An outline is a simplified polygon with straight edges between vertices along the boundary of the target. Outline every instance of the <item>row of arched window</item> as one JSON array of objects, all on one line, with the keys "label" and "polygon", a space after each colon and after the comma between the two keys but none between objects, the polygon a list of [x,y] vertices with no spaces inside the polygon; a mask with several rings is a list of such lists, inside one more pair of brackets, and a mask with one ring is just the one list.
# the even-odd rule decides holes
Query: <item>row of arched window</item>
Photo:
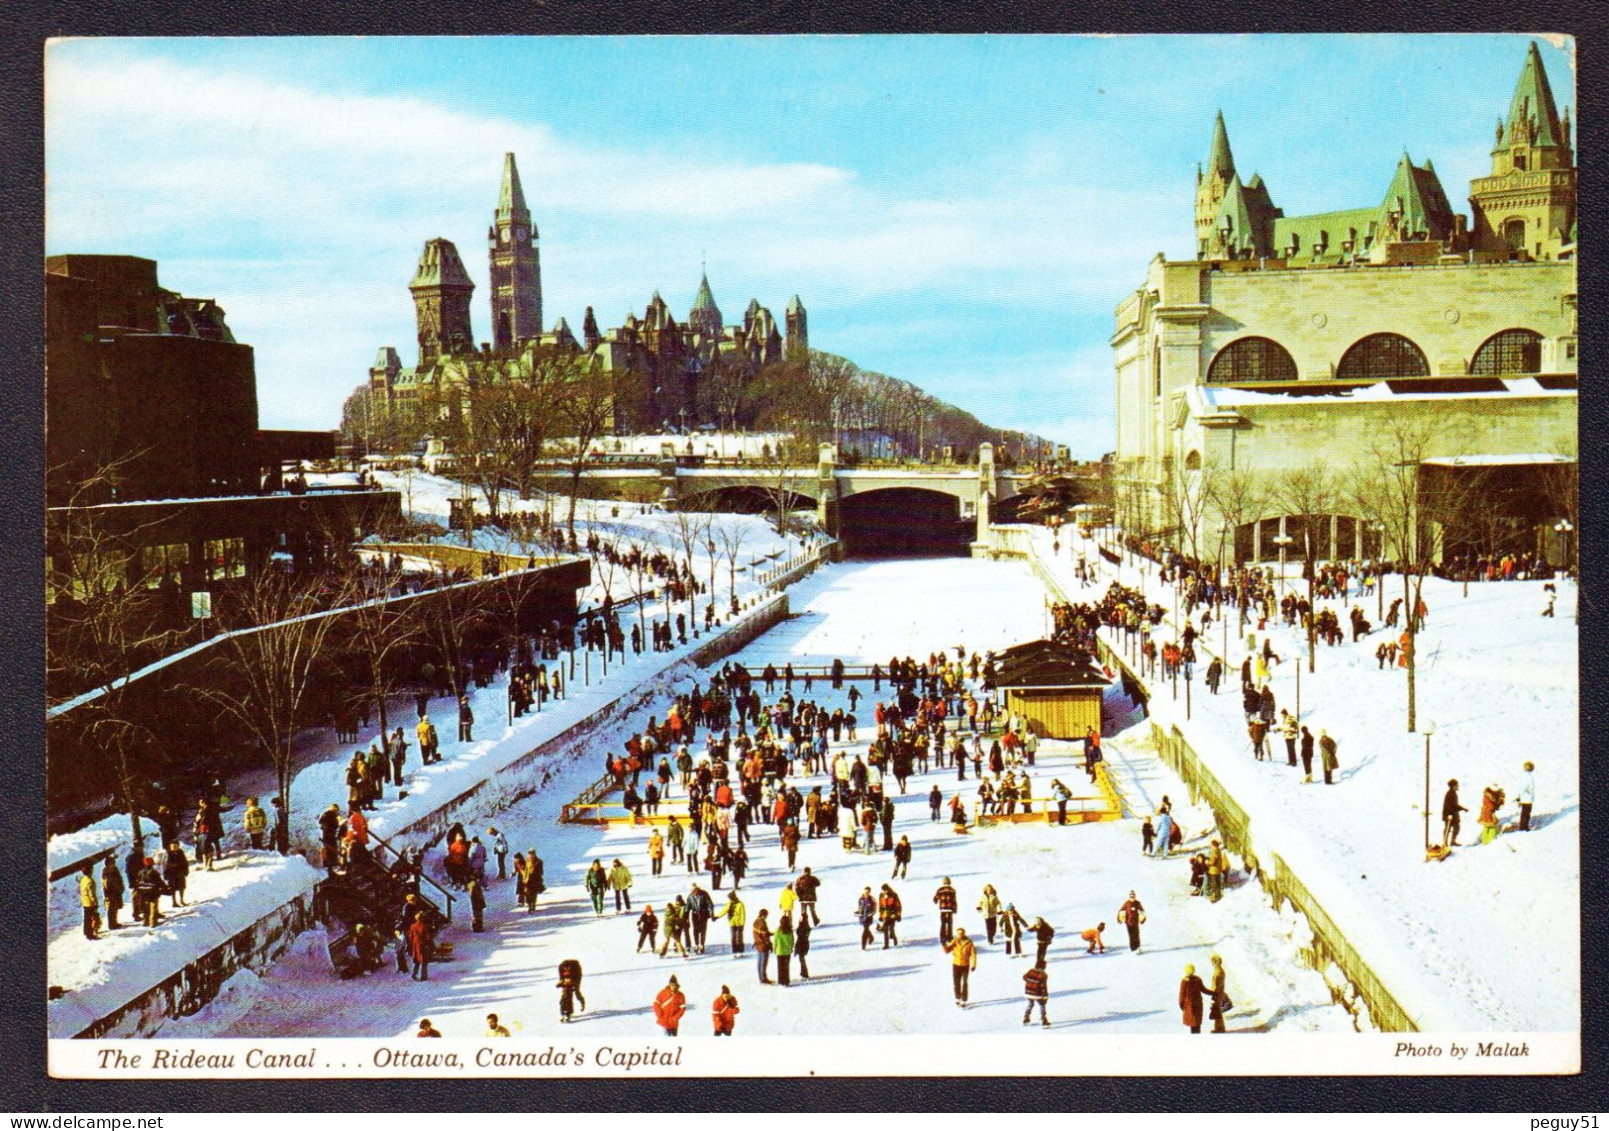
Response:
[{"label": "row of arched window", "polygon": [[[1336,380],[1374,380],[1430,376],[1429,362],[1421,349],[1408,338],[1395,333],[1377,333],[1362,338],[1345,351],[1335,371]],[[1209,367],[1208,383],[1228,384],[1242,382],[1294,382],[1299,378],[1295,361],[1284,347],[1270,338],[1253,336],[1239,339],[1220,349]],[[1478,376],[1495,376],[1541,372],[1541,335],[1528,329],[1514,328],[1495,333],[1481,345],[1469,365],[1468,374]]]}]

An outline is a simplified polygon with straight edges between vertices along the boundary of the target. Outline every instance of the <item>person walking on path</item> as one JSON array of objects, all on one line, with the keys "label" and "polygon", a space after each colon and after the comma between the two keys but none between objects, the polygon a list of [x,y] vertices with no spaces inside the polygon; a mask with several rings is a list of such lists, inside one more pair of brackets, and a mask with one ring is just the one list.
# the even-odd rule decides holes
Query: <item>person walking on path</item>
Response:
[{"label": "person walking on path", "polygon": [[928,800],[930,811],[930,821],[939,822],[942,805],[942,794],[939,787],[935,783],[928,796]]},{"label": "person walking on path", "polygon": [[629,893],[632,883],[632,876],[626,865],[618,857],[612,863],[608,878],[610,888],[614,891],[616,912],[632,910]]},{"label": "person walking on path", "polygon": [[1196,973],[1194,965],[1188,963],[1184,968],[1184,976],[1180,983],[1178,999],[1182,1023],[1187,1026],[1192,1034],[1200,1034],[1203,1016],[1203,1000],[1208,988]]},{"label": "person walking on path", "polygon": [[652,1004],[656,1020],[667,1036],[674,1037],[678,1035],[679,1023],[686,1010],[686,998],[675,975],[671,975],[666,986],[659,993]]},{"label": "person walking on path", "polygon": [[247,804],[243,818],[243,828],[247,835],[254,850],[264,849],[264,839],[268,824],[266,812],[261,808],[257,797],[248,797]]},{"label": "person walking on path", "polygon": [[813,925],[819,925],[820,921],[817,906],[820,883],[819,877],[814,875],[810,867],[806,866],[798,880],[794,882],[793,887],[798,903],[799,917],[801,921],[813,920]]},{"label": "person walking on path", "polygon": [[560,979],[567,979],[571,982],[574,996],[583,1011],[587,1008],[586,1000],[582,992],[583,970],[581,964],[577,959],[570,958],[560,961],[558,969]]},{"label": "person walking on path", "polygon": [[897,926],[902,917],[902,904],[896,892],[887,884],[883,884],[878,901],[878,910],[879,928],[884,937],[883,949],[888,949],[890,945],[898,947]]},{"label": "person walking on path", "polygon": [[761,984],[773,984],[768,975],[772,949],[772,931],[767,918],[769,909],[761,908],[758,912],[752,928],[752,940],[756,956],[757,971]]},{"label": "person walking on path", "polygon": [[1319,739],[1319,748],[1324,781],[1326,785],[1333,784],[1332,777],[1333,772],[1338,768],[1337,743],[1333,736],[1328,735],[1327,730],[1321,729]]},{"label": "person walking on path", "polygon": [[473,742],[472,732],[474,721],[474,716],[467,695],[460,695],[458,702],[458,738],[460,742]]},{"label": "person walking on path", "polygon": [[109,855],[104,862],[101,875],[101,886],[104,902],[108,930],[119,930],[118,914],[122,907],[125,890],[123,875],[119,870],[113,857]]},{"label": "person walking on path", "polygon": [[801,980],[806,980],[810,978],[807,959],[810,947],[810,941],[813,930],[809,918],[802,914],[795,929],[794,946],[794,953],[798,961]]},{"label": "person walking on path", "polygon": [[467,892],[470,901],[472,916],[472,931],[477,933],[484,932],[484,913],[486,905],[484,886],[478,876],[472,876],[467,885]]},{"label": "person walking on path", "polygon": [[1222,897],[1225,879],[1228,871],[1228,860],[1218,839],[1213,839],[1207,857],[1205,883],[1207,899],[1216,904]]},{"label": "person walking on path", "polygon": [[777,965],[777,984],[784,986],[791,985],[791,966],[795,945],[795,938],[791,915],[785,912],[780,918],[777,928],[772,938],[772,945]]},{"label": "person walking on path", "polygon": [[953,938],[943,943],[943,950],[951,955],[953,989],[957,1006],[965,1008],[968,1000],[970,972],[977,968],[977,952],[976,947],[963,928],[957,928]]},{"label": "person walking on path", "polygon": [[1039,1007],[1042,1028],[1051,1026],[1047,1016],[1048,990],[1048,973],[1044,967],[1036,965],[1027,970],[1023,976],[1024,992],[1027,1002],[1022,1024],[1027,1025],[1031,1023],[1031,1018],[1035,1004]]},{"label": "person walking on path", "polygon": [[1312,783],[1312,769],[1314,754],[1314,737],[1306,725],[1302,725],[1300,729],[1300,754],[1305,783]]},{"label": "person walking on path", "polygon": [[864,951],[873,940],[873,925],[876,920],[878,902],[867,885],[858,900],[855,915],[861,926],[860,948]]},{"label": "person walking on path", "polygon": [[636,952],[640,953],[646,941],[650,952],[655,951],[657,944],[657,934],[659,921],[651,904],[647,904],[637,919],[638,933]]},{"label": "person walking on path", "polygon": [[589,895],[594,909],[595,915],[601,917],[604,911],[604,899],[608,884],[608,878],[600,860],[595,859],[592,864],[584,879],[584,886]]},{"label": "person walking on path", "polygon": [[994,944],[1002,906],[995,889],[992,885],[986,884],[983,889],[982,896],[976,908],[983,916],[987,941],[990,945]]},{"label": "person walking on path", "polygon": [[902,836],[899,842],[894,849],[894,868],[889,878],[908,878],[908,868],[912,855],[912,848],[909,842],[908,836]]},{"label": "person walking on path", "polygon": [[958,904],[957,895],[949,877],[944,877],[942,884],[935,893],[932,902],[938,906],[940,918],[938,936],[940,943],[946,945],[951,941],[954,929],[954,918]]},{"label": "person walking on path", "polygon": [[1016,910],[1014,904],[1007,904],[1001,915],[1000,925],[1007,955],[1023,955],[1023,935],[1028,926],[1027,922]]},{"label": "person walking on path", "polygon": [[487,833],[492,843],[494,853],[497,860],[499,881],[507,878],[507,863],[509,852],[508,839],[494,826],[488,828]]},{"label": "person walking on path", "polygon": [[678,900],[665,903],[663,924],[664,930],[664,938],[659,950],[660,957],[665,957],[673,947],[681,957],[688,957],[688,951],[683,937],[684,929],[685,901]]},{"label": "person walking on path", "polygon": [[1154,845],[1152,855],[1164,857],[1170,855],[1174,822],[1170,811],[1164,807],[1158,818]]},{"label": "person walking on path", "polygon": [[1226,991],[1226,976],[1221,956],[1214,954],[1211,958],[1212,971],[1211,976],[1211,1004],[1208,1016],[1214,1021],[1212,1033],[1223,1033],[1227,1031],[1225,1022],[1226,1014],[1233,1004]]},{"label": "person walking on path", "polygon": [[1449,779],[1442,806],[1442,816],[1444,823],[1443,849],[1457,845],[1461,824],[1460,814],[1468,809],[1459,803],[1458,792],[1458,780]]},{"label": "person walking on path", "polygon": [[416,981],[428,981],[428,969],[432,954],[433,943],[426,913],[421,911],[415,914],[413,921],[408,927],[407,936],[408,951],[413,963],[412,979]]},{"label": "person walking on path", "polygon": [[713,1036],[732,1036],[735,1028],[735,1019],[740,1010],[738,1001],[728,986],[723,984],[720,992],[712,1006],[712,1017],[714,1028]]},{"label": "person walking on path", "polygon": [[1140,950],[1141,940],[1140,926],[1146,921],[1145,911],[1135,892],[1131,890],[1127,899],[1121,906],[1117,915],[1118,921],[1126,926],[1131,953]]},{"label": "person walking on path", "polygon": [[[1519,810],[1518,831],[1525,832],[1530,830],[1531,816],[1535,798],[1534,763],[1529,761],[1523,764],[1521,777],[1519,786],[1515,792],[1515,797]],[[116,926],[114,913],[112,927]]]},{"label": "person walking on path", "polygon": [[728,901],[725,907],[715,911],[714,916],[718,918],[724,915],[727,919],[730,930],[731,953],[735,956],[743,954],[744,948],[744,932],[746,924],[746,908],[735,890],[728,893]]}]

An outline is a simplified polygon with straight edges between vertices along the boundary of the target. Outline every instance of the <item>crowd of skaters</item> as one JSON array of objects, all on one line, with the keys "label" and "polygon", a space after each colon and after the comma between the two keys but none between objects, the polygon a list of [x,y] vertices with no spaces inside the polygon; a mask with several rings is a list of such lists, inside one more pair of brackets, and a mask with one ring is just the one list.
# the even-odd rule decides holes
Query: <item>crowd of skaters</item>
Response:
[{"label": "crowd of skaters", "polygon": [[[759,675],[730,662],[677,700],[604,760],[641,835],[624,854],[592,860],[581,882],[594,918],[621,918],[638,955],[661,960],[695,960],[716,946],[733,958],[753,961],[757,986],[782,988],[809,981],[812,939],[826,918],[858,931],[862,951],[929,945],[900,935],[913,894],[937,919],[933,933],[958,1009],[970,1006],[970,976],[991,953],[1023,959],[1024,1024],[1049,1026],[1050,950],[1057,929],[1041,915],[1024,913],[989,882],[964,902],[978,913],[974,931],[957,923],[964,898],[947,876],[930,893],[909,891],[913,853],[909,835],[897,835],[896,822],[939,817],[943,795],[936,781],[924,807],[894,808],[913,776],[955,769],[960,783],[970,771],[979,791],[970,805],[958,791],[951,797],[951,817],[958,832],[970,830],[969,814],[1037,805],[1049,820],[1065,820],[1066,788],[1058,779],[1044,797],[1030,785],[1038,743],[1023,719],[1000,711],[992,700],[992,658],[956,649],[924,660],[900,659],[872,667],[870,696],[835,663],[825,675],[808,676],[769,666]],[[846,854],[889,854],[889,881],[854,892],[832,892],[818,872],[825,846],[835,841]],[[688,1007],[679,969],[652,1002],[653,1017],[666,1034],[677,1034]],[[713,1033],[732,1036],[740,1008],[727,976],[709,1007]],[[775,901],[745,885],[753,854],[787,874]],[[558,982],[561,1021],[574,1018],[581,961],[570,958]],[[1137,951],[1144,911],[1132,892],[1116,915]],[[1104,922],[1079,930],[1083,957],[1105,955]],[[848,709],[830,709],[812,696],[816,679],[847,699]],[[855,753],[843,744],[856,741],[857,708],[868,716],[866,750]],[[642,875],[660,898],[633,902]],[[1099,735],[1086,740],[1086,766],[1099,757]],[[475,838],[470,837],[468,865],[475,872]],[[802,851],[816,857],[817,865],[799,860]]]}]

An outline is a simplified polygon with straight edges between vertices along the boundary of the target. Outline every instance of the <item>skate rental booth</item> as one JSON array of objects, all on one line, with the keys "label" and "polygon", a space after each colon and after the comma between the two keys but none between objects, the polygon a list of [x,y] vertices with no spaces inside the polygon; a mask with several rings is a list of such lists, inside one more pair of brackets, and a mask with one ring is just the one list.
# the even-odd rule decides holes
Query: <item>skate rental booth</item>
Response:
[{"label": "skate rental booth", "polygon": [[1038,735],[1056,739],[1080,739],[1090,730],[1100,733],[1103,696],[1110,681],[1086,651],[1057,641],[1042,639],[1014,646],[997,657],[996,689],[1002,693],[1007,710],[1024,718]]}]

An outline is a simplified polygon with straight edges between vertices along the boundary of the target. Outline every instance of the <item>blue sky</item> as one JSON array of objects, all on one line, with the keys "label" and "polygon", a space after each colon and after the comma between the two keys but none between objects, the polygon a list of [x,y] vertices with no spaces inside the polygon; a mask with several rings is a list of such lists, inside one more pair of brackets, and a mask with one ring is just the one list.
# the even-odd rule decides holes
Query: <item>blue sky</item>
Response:
[{"label": "blue sky", "polygon": [[[1041,432],[1095,457],[1112,447],[1111,313],[1156,253],[1189,255],[1194,168],[1205,158],[1214,111],[1223,109],[1240,174],[1261,173],[1286,214],[1370,205],[1381,199],[1401,151],[1433,159],[1450,198],[1464,211],[1468,179],[1486,170],[1495,121],[1506,112],[1528,36],[1449,36],[935,37],[66,40],[49,46],[46,75],[47,252],[131,253],[157,259],[164,287],[220,300],[239,339],[255,346],[263,426],[330,428],[381,344],[417,356],[408,280],[426,238],[453,239],[476,281],[475,334],[489,339],[484,243],[504,150],[515,150],[540,235],[546,320],[579,324],[590,303],[606,328],[641,310],[656,287],[682,318],[697,288],[701,255],[728,322],[755,296],[777,314],[796,291],[809,309],[812,345],[917,384],[997,425]],[[1571,43],[1540,41],[1560,108],[1574,103]]]}]

